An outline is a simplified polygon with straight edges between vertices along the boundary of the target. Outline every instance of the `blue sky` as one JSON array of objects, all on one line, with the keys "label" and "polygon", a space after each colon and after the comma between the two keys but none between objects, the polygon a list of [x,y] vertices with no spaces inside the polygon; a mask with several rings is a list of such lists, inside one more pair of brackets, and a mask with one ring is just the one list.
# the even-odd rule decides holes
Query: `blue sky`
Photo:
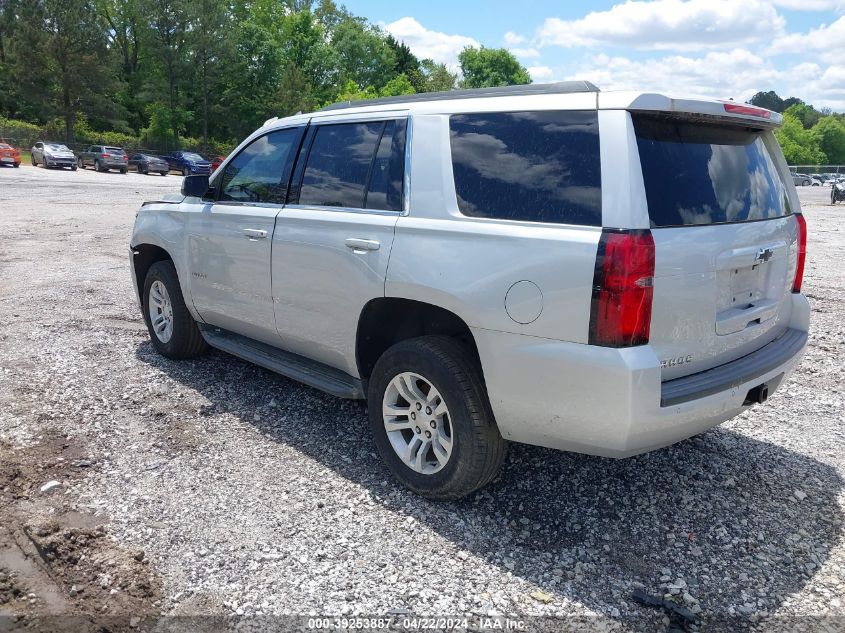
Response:
[{"label": "blue sky", "polygon": [[591,80],[603,89],[659,90],[676,94],[700,94],[725,98],[746,99],[759,90],[775,90],[782,96],[796,96],[819,107],[845,111],[845,0],[637,0],[625,2],[552,2],[541,0],[466,2],[439,0],[409,0],[389,3],[372,0],[348,0],[342,3],[355,14],[366,17],[407,43],[419,57],[430,57],[456,67],[457,54],[466,44],[509,48],[529,70],[536,83],[576,78]]}]

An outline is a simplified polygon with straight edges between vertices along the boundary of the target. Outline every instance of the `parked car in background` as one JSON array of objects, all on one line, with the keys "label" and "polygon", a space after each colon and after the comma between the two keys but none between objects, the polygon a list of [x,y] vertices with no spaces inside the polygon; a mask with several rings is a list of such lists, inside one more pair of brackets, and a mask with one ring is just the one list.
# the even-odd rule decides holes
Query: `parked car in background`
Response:
[{"label": "parked car in background", "polygon": [[136,153],[129,158],[128,164],[130,168],[135,168],[139,174],[159,173],[162,176],[167,176],[169,169],[169,165],[166,160],[158,156],[148,154]]},{"label": "parked car in background", "polygon": [[184,177],[181,199],[146,203],[137,214],[129,249],[134,285],[153,346],[167,358],[192,358],[211,346],[342,397],[366,399],[375,446],[396,477],[412,490],[435,499],[456,499],[493,480],[510,441],[612,457],[640,454],[705,431],[768,399],[798,365],[808,341],[810,305],[801,291],[806,248],[806,226],[788,168],[773,131],[783,120],[779,114],[744,104],[630,92],[601,92],[585,81],[404,96],[332,106],[321,111],[268,121],[241,144],[214,174]]},{"label": "parked car in background", "polygon": [[214,171],[225,161],[226,157],[224,156],[217,156],[211,159],[211,170]]},{"label": "parked car in background", "polygon": [[77,168],[76,157],[70,149],[63,143],[38,141],[31,149],[31,162],[34,167],[41,163],[45,168],[56,167],[68,167],[74,172]]},{"label": "parked car in background", "polygon": [[794,173],[792,176],[794,185],[799,186],[808,186],[812,184],[812,180],[810,176],[806,174]]},{"label": "parked car in background", "polygon": [[89,165],[93,166],[97,172],[103,172],[108,171],[111,169],[118,169],[122,173],[126,174],[128,167],[128,157],[126,153],[122,148],[102,145],[91,145],[88,150],[80,153],[77,158],[78,166],[83,169]]},{"label": "parked car in background", "polygon": [[172,151],[167,157],[167,159],[170,169],[180,172],[184,176],[202,174],[210,174],[212,170],[211,167],[211,162],[194,152],[184,151]]},{"label": "parked car in background", "polygon": [[21,160],[19,150],[8,144],[0,142],[0,165],[10,165],[16,168],[19,167]]}]

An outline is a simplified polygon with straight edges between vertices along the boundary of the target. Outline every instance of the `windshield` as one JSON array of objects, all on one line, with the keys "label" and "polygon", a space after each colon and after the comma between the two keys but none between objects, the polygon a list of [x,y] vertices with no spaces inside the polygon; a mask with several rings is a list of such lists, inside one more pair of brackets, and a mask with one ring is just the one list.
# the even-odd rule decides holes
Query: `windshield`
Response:
[{"label": "windshield", "polygon": [[203,161],[206,159],[204,159],[199,155],[195,153],[191,153],[185,152],[187,153],[183,153],[183,157],[187,160],[196,161]]},{"label": "windshield", "polygon": [[702,225],[759,220],[781,217],[791,213],[786,190],[762,137],[762,132],[748,128],[687,121],[654,115],[634,114],[633,117],[652,227]]},{"label": "windshield", "polygon": [[47,144],[46,148],[53,151],[70,151],[65,145],[61,144]]}]

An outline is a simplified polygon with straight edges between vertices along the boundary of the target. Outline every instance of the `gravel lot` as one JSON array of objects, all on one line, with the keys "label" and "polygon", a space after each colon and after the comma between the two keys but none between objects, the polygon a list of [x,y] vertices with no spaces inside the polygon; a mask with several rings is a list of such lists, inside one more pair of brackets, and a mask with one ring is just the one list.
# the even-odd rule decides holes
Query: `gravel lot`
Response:
[{"label": "gravel lot", "polygon": [[[500,477],[485,490],[459,503],[430,503],[397,487],[376,457],[362,404],[338,400],[217,352],[193,362],[173,363],[154,354],[133,296],[127,265],[127,240],[139,202],[178,190],[182,178],[47,170],[28,167],[0,170],[0,614],[15,614],[19,625],[39,626],[37,616],[76,614],[87,624],[110,616],[112,629],[151,626],[147,617],[183,615],[458,615],[567,616],[569,628],[651,631],[669,627],[664,611],[640,606],[631,597],[636,588],[677,601],[701,618],[704,630],[845,628],[845,547],[843,533],[845,457],[845,298],[843,206],[830,207],[827,188],[800,188],[810,232],[805,289],[813,305],[811,346],[799,371],[769,402],[710,432],[667,449],[619,461],[514,445]],[[61,484],[44,493],[39,488],[53,479]],[[550,624],[534,618],[528,627]]]}]

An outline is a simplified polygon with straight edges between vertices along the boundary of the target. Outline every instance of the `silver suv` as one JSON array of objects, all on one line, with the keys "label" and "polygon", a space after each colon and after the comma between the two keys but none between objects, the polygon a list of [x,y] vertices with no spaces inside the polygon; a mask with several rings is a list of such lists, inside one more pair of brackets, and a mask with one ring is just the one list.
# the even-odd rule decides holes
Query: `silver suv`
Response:
[{"label": "silver suv", "polygon": [[372,430],[379,453],[398,479],[410,489],[434,499],[456,499],[483,486],[498,473],[508,440],[604,456],[623,457],[655,449],[697,434],[765,401],[798,364],[807,342],[810,307],[801,290],[807,232],[788,167],[772,132],[782,119],[776,113],[729,101],[676,99],[657,94],[600,91],[584,81],[399,97],[345,104],[264,123],[210,176],[188,176],[179,199],[146,203],[138,214],[131,243],[132,275],[154,347],[168,358],[191,358],[212,346],[343,398],[367,399]]}]

